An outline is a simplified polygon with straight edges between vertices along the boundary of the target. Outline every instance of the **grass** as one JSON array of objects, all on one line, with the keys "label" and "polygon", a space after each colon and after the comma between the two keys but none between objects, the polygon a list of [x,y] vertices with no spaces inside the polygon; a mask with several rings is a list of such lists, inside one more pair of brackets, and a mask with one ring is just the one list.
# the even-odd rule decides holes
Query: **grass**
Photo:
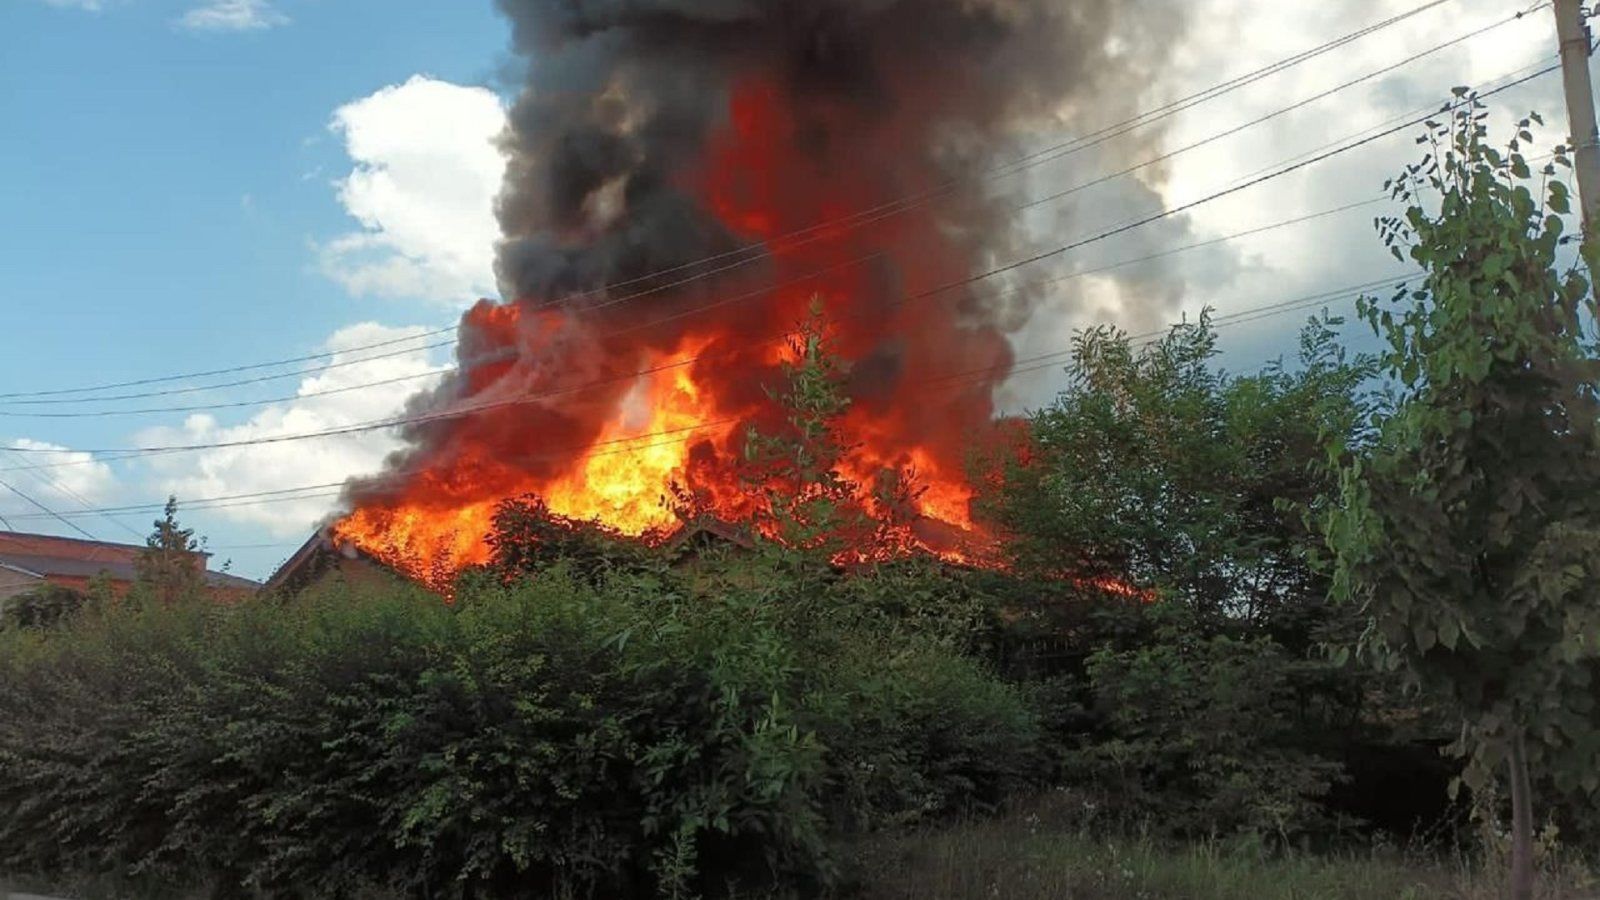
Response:
[{"label": "grass", "polygon": [[[1265,853],[1259,844],[1219,841],[1174,844],[1143,838],[1109,838],[1052,823],[1054,817],[1032,811],[940,830],[883,839],[859,848],[857,863],[866,880],[854,900],[1211,900],[1498,900],[1504,896],[1504,867],[1496,861],[1482,863],[1466,859],[1410,858],[1400,852],[1379,850],[1331,855]],[[1600,898],[1600,885],[1581,865],[1546,864],[1537,896],[1543,900]]]},{"label": "grass", "polygon": [[[1499,900],[1504,897],[1504,861],[1406,854],[1390,849],[1330,854],[1266,853],[1260,843],[1214,840],[1178,844],[1138,836],[1118,838],[1095,834],[1054,799],[1002,816],[938,829],[872,839],[851,850],[858,882],[832,900],[1240,900]],[[0,900],[11,890],[25,889],[82,900],[192,900],[210,895],[210,891],[161,889],[135,883],[88,879],[65,884],[23,879],[8,884],[0,877]],[[1600,879],[1576,861],[1555,862],[1546,855],[1537,900],[1600,900]],[[764,900],[793,900],[794,895],[783,891],[757,895]],[[398,900],[380,891],[371,900]]]}]

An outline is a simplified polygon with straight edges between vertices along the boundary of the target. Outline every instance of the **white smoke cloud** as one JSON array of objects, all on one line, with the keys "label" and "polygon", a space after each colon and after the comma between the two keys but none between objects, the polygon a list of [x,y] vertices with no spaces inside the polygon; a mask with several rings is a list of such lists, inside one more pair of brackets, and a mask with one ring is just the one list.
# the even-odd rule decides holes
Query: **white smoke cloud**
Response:
[{"label": "white smoke cloud", "polygon": [[193,31],[232,32],[262,30],[289,24],[289,18],[274,7],[266,0],[210,0],[204,4],[188,10],[176,21],[179,26]]},{"label": "white smoke cloud", "polygon": [[[144,446],[247,441],[328,430],[402,414],[406,397],[432,385],[447,367],[433,363],[427,351],[420,350],[329,369],[302,379],[294,401],[267,406],[239,425],[223,425],[212,414],[193,414],[179,426],[147,429],[136,438]],[[387,431],[365,431],[334,436],[147,457],[144,462],[155,495],[174,494],[182,501],[337,483],[353,475],[377,472],[384,457],[399,445]],[[315,496],[302,499],[224,506],[207,514],[260,527],[274,537],[300,537],[335,508],[337,496]],[[367,322],[338,330],[325,344],[336,364],[392,352],[352,349],[420,334],[424,329],[390,327]],[[406,380],[321,396],[326,392],[393,379]]]},{"label": "white smoke cloud", "polygon": [[462,305],[494,291],[493,252],[499,233],[492,210],[506,164],[492,142],[505,126],[505,114],[497,95],[484,88],[462,86],[417,74],[402,84],[387,87],[337,109],[329,128],[342,138],[355,167],[338,185],[338,199],[363,229],[335,238],[320,247],[322,270],[355,295],[423,299]]}]

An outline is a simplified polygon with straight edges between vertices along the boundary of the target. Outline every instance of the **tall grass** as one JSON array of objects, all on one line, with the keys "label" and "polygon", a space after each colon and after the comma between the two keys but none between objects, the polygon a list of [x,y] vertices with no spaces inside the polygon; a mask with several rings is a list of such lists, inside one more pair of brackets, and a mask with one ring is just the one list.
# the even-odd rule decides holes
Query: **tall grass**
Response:
[{"label": "tall grass", "polygon": [[[881,839],[859,847],[856,863],[861,880],[853,896],[865,900],[1195,900],[1500,900],[1506,882],[1503,862],[1458,854],[1424,855],[1382,850],[1321,855],[1267,852],[1259,843],[1217,840],[1177,843],[1139,836],[1105,837],[1070,819],[1057,800],[987,820]],[[1576,900],[1600,897],[1600,883],[1577,861],[1546,860],[1537,896],[1543,900]]]}]

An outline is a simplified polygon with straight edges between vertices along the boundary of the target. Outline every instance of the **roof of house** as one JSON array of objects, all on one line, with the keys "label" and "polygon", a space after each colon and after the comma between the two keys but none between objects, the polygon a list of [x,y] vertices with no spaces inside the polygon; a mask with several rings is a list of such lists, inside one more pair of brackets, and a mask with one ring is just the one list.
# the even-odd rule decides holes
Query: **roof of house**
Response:
[{"label": "roof of house", "polygon": [[262,583],[265,590],[272,591],[286,588],[292,591],[300,589],[337,556],[349,559],[359,559],[387,569],[392,568],[350,542],[338,542],[333,539],[330,529],[324,527],[317,530]]},{"label": "roof of house", "polygon": [[[292,592],[301,589],[336,559],[359,560],[394,572],[401,577],[413,580],[412,576],[398,570],[350,542],[334,540],[328,527],[316,531],[268,577],[262,587],[269,591],[286,589]],[[670,554],[690,553],[698,542],[721,542],[747,549],[755,545],[748,527],[704,517],[687,524],[663,543],[661,548]]]},{"label": "roof of house", "polygon": [[[91,578],[103,573],[117,581],[133,581],[137,575],[135,563],[145,546],[14,532],[0,532],[0,566],[40,579],[52,577]],[[204,576],[207,584],[213,587],[253,590],[259,587],[256,582],[226,573],[206,570]],[[211,554],[198,550],[196,554],[203,566]]]}]

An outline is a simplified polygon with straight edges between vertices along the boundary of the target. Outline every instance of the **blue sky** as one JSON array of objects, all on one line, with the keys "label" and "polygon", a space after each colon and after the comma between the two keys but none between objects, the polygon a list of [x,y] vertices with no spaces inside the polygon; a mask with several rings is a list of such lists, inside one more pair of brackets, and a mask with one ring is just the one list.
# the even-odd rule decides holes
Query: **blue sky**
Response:
[{"label": "blue sky", "polygon": [[[27,391],[129,380],[156,374],[205,370],[317,351],[335,330],[360,320],[447,325],[454,311],[424,298],[354,296],[321,270],[313,248],[352,227],[331,183],[350,169],[349,155],[329,126],[331,112],[343,104],[421,72],[459,84],[488,84],[504,59],[505,29],[488,4],[371,0],[282,1],[272,27],[199,30],[182,22],[201,2],[105,1],[99,9],[31,0],[3,0],[0,9],[0,174],[0,208],[7,226],[0,247],[0,302],[6,324],[0,363],[0,391]],[[150,422],[122,418],[0,423],[0,437],[35,437],[66,446],[119,446],[131,443],[132,427]],[[218,519],[200,522],[217,546],[272,542],[274,537]],[[53,507],[73,508],[46,484],[14,472],[5,479]],[[294,380],[229,393],[230,401],[294,392]],[[129,532],[97,517],[79,524],[105,539],[128,539]],[[159,493],[122,484],[106,504],[147,500]],[[233,554],[259,575],[271,551]],[[149,516],[121,517],[141,530]],[[61,532],[48,520],[27,527]],[[19,509],[14,497],[0,511]]]},{"label": "blue sky", "polygon": [[[323,351],[339,351],[446,325],[476,296],[493,290],[487,264],[494,236],[490,205],[499,165],[487,141],[498,121],[497,74],[507,65],[507,30],[488,0],[0,0],[0,311],[0,393],[47,390],[214,369]],[[0,400],[0,447],[49,445],[74,449],[250,439],[382,418],[439,369],[447,352],[419,350],[409,355],[229,390],[153,398],[145,405],[251,401],[333,390],[382,378],[414,378],[397,387],[212,412],[73,418],[7,416],[19,411],[96,409],[99,405],[18,407]],[[1371,208],[1187,258],[1173,271],[1180,293],[1159,309],[1138,307],[1102,284],[1103,304],[1032,322],[1015,340],[1022,355],[1059,348],[1072,327],[1108,319],[1142,330],[1209,302],[1226,313],[1383,275],[1392,270],[1371,236]],[[250,492],[334,481],[373,468],[392,445],[383,434],[124,462],[54,455],[57,469],[22,471],[42,456],[0,451],[0,478],[58,511]],[[1444,96],[1452,84],[1484,83],[1554,52],[1550,23],[1534,17],[1248,136],[1175,160],[1148,180],[1170,206]],[[1411,0],[1309,5],[1263,0],[1197,0],[1196,24],[1172,61],[1172,82],[1149,87],[1152,100],[1184,93],[1418,4]],[[1454,7],[1173,123],[1165,143],[1175,147],[1507,14],[1497,0],[1455,0]],[[1201,240],[1372,195],[1414,148],[1404,139],[1198,211],[1185,224]],[[332,504],[321,496],[279,505],[200,511],[188,516],[242,575],[265,576]],[[1228,362],[1249,369],[1291,346],[1300,316],[1285,316],[1225,332]],[[151,514],[72,519],[99,538],[124,541],[147,529]],[[1541,108],[1560,124],[1557,84],[1548,79],[1501,98],[1508,109]],[[0,487],[0,513],[24,530],[71,532]],[[1050,380],[1032,380],[1008,399],[1022,405],[1049,396]],[[1114,193],[1101,202],[1113,217],[1127,215]],[[1112,154],[1084,165],[1126,164]],[[1032,223],[1048,237],[1058,222]],[[204,385],[194,378],[158,387]],[[1143,251],[1164,249],[1152,236]]]},{"label": "blue sky", "polygon": [[328,183],[350,165],[327,126],[332,109],[420,71],[463,84],[485,83],[503,53],[504,29],[487,4],[360,0],[281,3],[287,25],[243,32],[196,32],[174,24],[192,2],[109,1],[98,13],[32,0],[6,0],[0,7],[0,137],[0,181],[9,238],[0,244],[0,269],[8,311],[27,317],[26,341],[8,337],[0,379],[14,390],[118,380],[149,372],[220,367],[320,343],[335,327],[364,316],[432,322],[444,318],[436,307],[354,299],[317,271],[306,246],[350,227]]}]

